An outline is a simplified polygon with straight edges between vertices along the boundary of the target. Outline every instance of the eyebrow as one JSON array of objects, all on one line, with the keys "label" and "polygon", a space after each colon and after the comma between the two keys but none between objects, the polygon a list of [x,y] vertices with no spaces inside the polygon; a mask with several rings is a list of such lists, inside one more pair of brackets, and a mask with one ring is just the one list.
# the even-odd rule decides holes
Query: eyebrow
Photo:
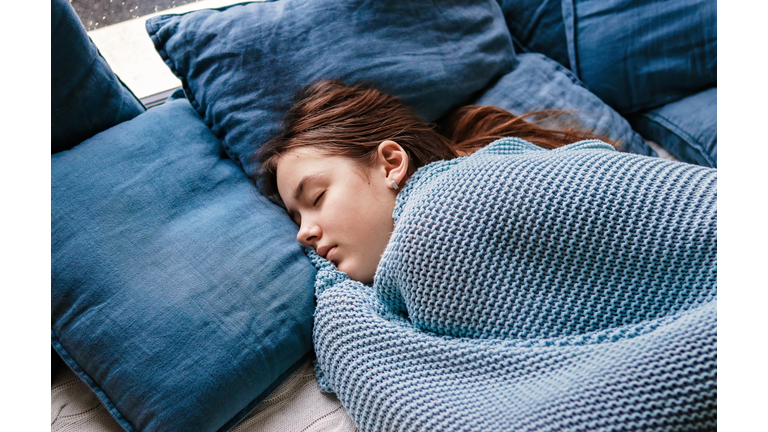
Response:
[{"label": "eyebrow", "polygon": [[317,179],[321,174],[314,174],[303,177],[295,189],[293,193],[293,199],[298,200],[302,193],[305,187],[308,183]]}]

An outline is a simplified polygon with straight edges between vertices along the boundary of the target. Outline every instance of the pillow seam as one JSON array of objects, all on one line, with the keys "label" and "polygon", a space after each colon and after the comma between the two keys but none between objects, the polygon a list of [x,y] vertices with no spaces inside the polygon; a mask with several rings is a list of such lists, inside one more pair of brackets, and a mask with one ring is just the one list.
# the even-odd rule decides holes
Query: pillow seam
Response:
[{"label": "pillow seam", "polygon": [[61,343],[55,331],[51,329],[51,343],[54,349],[59,355],[67,366],[93,391],[103,405],[116,421],[128,432],[134,432],[138,430],[123,416],[106,393],[80,366],[68,353]]},{"label": "pillow seam", "polygon": [[[215,128],[213,122],[206,117],[205,112],[190,87],[188,82],[183,75],[179,73],[178,69],[165,48],[165,42],[158,33],[162,27],[159,23],[164,23],[175,18],[173,15],[162,15],[164,16],[155,17],[148,19],[145,24],[145,28],[157,51],[163,61],[177,78],[181,81],[183,90],[186,98],[192,106],[195,111],[215,137],[219,140],[220,145],[225,151],[229,149],[224,144],[223,138],[227,134],[220,128]],[[243,168],[241,161],[231,158],[237,165]]]}]

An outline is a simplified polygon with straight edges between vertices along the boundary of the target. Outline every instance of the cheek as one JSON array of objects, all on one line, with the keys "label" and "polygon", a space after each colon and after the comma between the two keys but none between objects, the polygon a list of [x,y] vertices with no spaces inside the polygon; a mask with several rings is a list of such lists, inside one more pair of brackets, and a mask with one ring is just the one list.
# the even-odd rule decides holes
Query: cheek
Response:
[{"label": "cheek", "polygon": [[337,205],[329,206],[330,210],[326,215],[326,226],[334,230],[335,234],[349,240],[353,240],[360,236],[361,232],[366,230],[369,225],[367,212],[371,209],[366,209],[366,202],[353,198],[352,195],[347,195],[340,198]]},{"label": "cheek", "polygon": [[374,250],[382,253],[393,227],[392,213],[395,203],[394,196],[380,193],[376,195],[365,182],[361,187],[356,187],[338,191],[326,204],[323,217],[326,231],[333,236],[334,240],[347,242],[359,252]]},{"label": "cheek", "polygon": [[382,203],[374,198],[368,190],[348,189],[337,194],[324,210],[324,223],[328,234],[336,241],[345,243],[349,247],[353,247],[356,254],[362,253],[377,245],[371,243],[381,236],[381,230],[387,231],[386,219],[391,219],[391,209],[388,215],[386,209],[382,208]]},{"label": "cheek", "polygon": [[349,190],[336,196],[332,206],[328,207],[329,212],[325,215],[326,231],[332,240],[344,246],[344,254],[338,268],[349,275],[352,279],[368,283],[372,282],[375,270],[383,253],[394,225],[392,214],[394,207],[394,197],[389,200],[387,196],[374,196],[369,189],[363,190]]},{"label": "cheek", "polygon": [[359,254],[359,263],[370,266],[373,261],[377,263],[387,243],[394,226],[393,220],[391,215],[394,208],[394,203],[391,204],[374,199],[370,196],[366,199],[358,199],[354,201],[354,210],[348,212],[344,215],[339,215],[339,225],[345,232],[347,240],[351,242]]}]

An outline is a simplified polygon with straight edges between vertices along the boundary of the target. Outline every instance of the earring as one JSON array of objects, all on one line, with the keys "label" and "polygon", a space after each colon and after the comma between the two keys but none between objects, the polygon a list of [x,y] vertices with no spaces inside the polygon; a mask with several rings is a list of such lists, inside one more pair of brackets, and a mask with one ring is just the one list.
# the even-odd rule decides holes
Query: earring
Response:
[{"label": "earring", "polygon": [[395,191],[399,190],[399,188],[396,181],[394,180],[391,181],[393,187]]}]

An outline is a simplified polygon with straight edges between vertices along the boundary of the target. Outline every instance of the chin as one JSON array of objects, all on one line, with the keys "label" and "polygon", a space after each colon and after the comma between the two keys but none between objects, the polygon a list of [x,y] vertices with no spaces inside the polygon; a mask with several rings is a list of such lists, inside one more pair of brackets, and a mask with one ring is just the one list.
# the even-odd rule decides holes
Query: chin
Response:
[{"label": "chin", "polygon": [[366,274],[353,266],[347,265],[340,263],[340,265],[336,267],[341,271],[345,273],[353,280],[367,284],[372,283],[373,279],[373,275]]}]

